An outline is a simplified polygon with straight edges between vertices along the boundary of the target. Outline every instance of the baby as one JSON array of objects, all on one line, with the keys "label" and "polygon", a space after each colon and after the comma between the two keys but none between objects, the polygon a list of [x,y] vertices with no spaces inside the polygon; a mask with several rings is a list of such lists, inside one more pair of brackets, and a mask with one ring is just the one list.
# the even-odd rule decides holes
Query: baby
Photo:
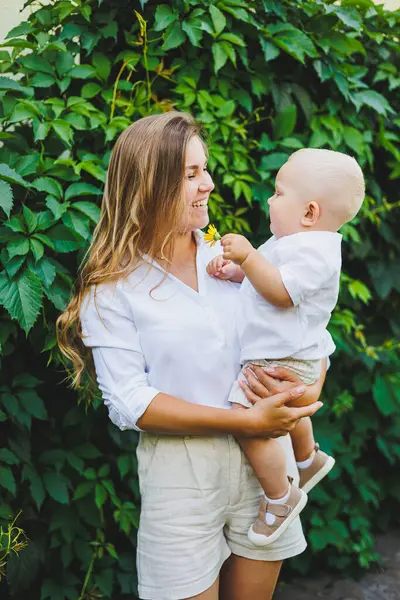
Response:
[{"label": "baby", "polygon": [[[293,153],[277,174],[275,194],[269,199],[271,238],[257,250],[242,235],[228,234],[222,238],[223,255],[212,260],[207,267],[208,274],[224,279],[242,281],[238,321],[242,370],[233,386],[229,399],[235,408],[251,407],[243,391],[245,377],[244,373],[251,363],[267,367],[282,366],[292,370],[307,385],[311,385],[320,377],[322,361],[335,351],[335,344],[326,328],[338,298],[341,263],[341,236],[338,232],[340,227],[354,218],[362,205],[365,190],[363,174],[356,160],[345,154],[324,149],[302,149]],[[274,542],[288,527],[307,503],[307,494],[334,466],[335,460],[320,450],[315,442],[310,418],[303,418],[291,433],[291,437],[300,477],[299,489],[287,477],[285,454],[279,442],[273,439],[244,439],[240,442],[263,488],[265,496],[261,498],[258,519],[249,529],[248,536],[255,545],[266,546]]]}]

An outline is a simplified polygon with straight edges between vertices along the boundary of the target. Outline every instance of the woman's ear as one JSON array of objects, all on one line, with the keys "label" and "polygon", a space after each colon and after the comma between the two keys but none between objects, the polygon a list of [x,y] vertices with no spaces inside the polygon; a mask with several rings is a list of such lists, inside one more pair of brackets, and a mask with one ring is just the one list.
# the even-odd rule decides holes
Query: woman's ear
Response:
[{"label": "woman's ear", "polygon": [[320,216],[320,207],[318,203],[314,201],[310,201],[307,205],[303,216],[301,220],[301,225],[305,227],[310,227],[316,224]]}]

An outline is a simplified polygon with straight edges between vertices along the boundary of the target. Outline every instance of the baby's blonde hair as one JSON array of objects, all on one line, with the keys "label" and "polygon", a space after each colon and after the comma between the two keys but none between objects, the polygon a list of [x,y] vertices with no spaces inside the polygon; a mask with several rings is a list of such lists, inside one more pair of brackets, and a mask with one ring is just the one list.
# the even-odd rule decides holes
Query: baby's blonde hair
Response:
[{"label": "baby's blonde hair", "polygon": [[[344,224],[352,220],[360,210],[365,196],[365,183],[361,168],[354,158],[344,153],[325,149],[304,148],[293,153],[287,162],[300,161],[303,172],[318,184],[316,189],[321,190],[320,197],[313,198],[320,203],[322,210],[329,214],[330,219],[334,220],[338,229]],[[306,169],[310,170],[309,175]]]}]

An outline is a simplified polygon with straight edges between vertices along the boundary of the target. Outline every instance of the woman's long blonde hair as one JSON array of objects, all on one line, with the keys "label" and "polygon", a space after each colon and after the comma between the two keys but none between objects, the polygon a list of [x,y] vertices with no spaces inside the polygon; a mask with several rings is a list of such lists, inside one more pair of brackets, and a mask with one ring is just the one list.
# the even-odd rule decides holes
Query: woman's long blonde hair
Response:
[{"label": "woman's long blonde hair", "polygon": [[65,357],[72,363],[71,386],[78,389],[85,369],[93,382],[95,377],[91,351],[84,345],[79,315],[83,300],[90,287],[126,277],[139,265],[142,254],[147,253],[150,257],[161,256],[170,258],[172,254],[174,235],[178,232],[185,209],[183,190],[186,148],[190,139],[195,135],[199,135],[199,129],[193,118],[188,114],[172,111],[167,113],[154,115],[140,119],[127,128],[119,137],[112,152],[108,169],[99,222],[94,231],[91,245],[79,270],[72,298],[67,308],[56,321],[56,329],[59,348]]}]

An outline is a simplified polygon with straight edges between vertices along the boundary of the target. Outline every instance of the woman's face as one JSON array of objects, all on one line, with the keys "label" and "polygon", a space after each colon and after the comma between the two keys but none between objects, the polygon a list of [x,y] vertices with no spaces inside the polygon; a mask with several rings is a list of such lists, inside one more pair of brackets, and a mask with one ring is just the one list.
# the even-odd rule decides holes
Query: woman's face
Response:
[{"label": "woman's face", "polygon": [[210,175],[207,170],[207,159],[202,142],[197,136],[193,136],[189,142],[187,147],[185,163],[185,180],[184,185],[186,205],[187,211],[185,221],[185,231],[191,231],[203,228],[209,223],[208,209],[208,202],[209,196],[214,188],[214,185]]}]

